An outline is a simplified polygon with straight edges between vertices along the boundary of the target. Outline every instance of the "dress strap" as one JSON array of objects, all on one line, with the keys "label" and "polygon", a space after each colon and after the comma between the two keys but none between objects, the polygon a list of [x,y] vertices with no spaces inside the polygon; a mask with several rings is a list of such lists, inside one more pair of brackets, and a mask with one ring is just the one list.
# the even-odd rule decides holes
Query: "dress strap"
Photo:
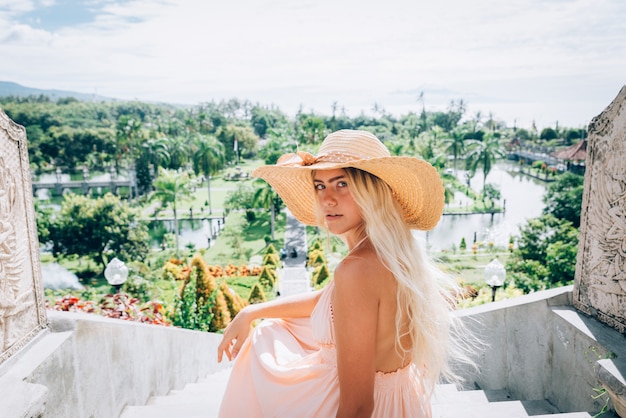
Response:
[{"label": "dress strap", "polygon": [[352,247],[353,248],[349,250],[348,254],[349,254],[357,248],[364,242],[368,239],[368,236],[366,236],[364,237]]}]

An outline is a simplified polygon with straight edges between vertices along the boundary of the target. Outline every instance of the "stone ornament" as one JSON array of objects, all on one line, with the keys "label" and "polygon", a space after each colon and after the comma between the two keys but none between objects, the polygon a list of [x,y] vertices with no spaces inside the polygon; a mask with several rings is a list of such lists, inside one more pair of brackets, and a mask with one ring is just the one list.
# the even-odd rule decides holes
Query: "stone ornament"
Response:
[{"label": "stone ornament", "polygon": [[47,319],[45,307],[37,233],[35,218],[25,129],[11,121],[0,108],[0,364],[15,353],[47,326]]},{"label": "stone ornament", "polygon": [[593,316],[622,333],[626,333],[626,86],[624,86],[614,101],[598,116],[593,119],[589,126],[586,167],[580,233],[574,291],[574,306],[582,311]]}]

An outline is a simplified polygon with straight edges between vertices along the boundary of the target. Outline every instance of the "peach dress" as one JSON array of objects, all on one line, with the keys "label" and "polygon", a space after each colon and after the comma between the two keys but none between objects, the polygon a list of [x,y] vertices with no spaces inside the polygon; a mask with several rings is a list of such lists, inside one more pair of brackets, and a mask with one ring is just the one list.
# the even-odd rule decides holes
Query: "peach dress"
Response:
[{"label": "peach dress", "polygon": [[[220,408],[219,417],[224,418],[260,417],[265,418],[318,418],[335,417],[338,408],[339,390],[334,332],[330,299],[335,283],[331,282],[323,291],[310,319],[266,319],[258,325],[243,346],[234,364]],[[418,384],[415,368],[411,365],[392,373],[376,372],[374,394],[375,406],[372,417],[389,418],[427,418],[431,416],[430,403]]]}]

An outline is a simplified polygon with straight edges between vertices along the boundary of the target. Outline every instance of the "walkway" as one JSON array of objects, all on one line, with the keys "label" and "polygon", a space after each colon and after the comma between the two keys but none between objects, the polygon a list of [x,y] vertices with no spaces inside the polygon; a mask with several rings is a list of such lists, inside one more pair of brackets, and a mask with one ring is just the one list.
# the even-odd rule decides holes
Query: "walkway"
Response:
[{"label": "walkway", "polygon": [[286,215],[285,245],[286,255],[283,259],[283,266],[279,273],[279,291],[281,296],[287,296],[300,293],[307,292],[311,290],[309,273],[306,268],[307,246],[306,229],[305,225],[299,222],[288,209],[285,209]]}]

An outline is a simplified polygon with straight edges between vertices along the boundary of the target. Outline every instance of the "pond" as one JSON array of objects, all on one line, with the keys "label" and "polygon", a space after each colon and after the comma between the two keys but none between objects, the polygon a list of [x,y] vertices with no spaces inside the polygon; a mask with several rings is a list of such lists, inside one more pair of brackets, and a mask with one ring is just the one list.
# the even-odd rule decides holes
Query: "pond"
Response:
[{"label": "pond", "polygon": [[[501,192],[502,197],[499,204],[507,209],[504,213],[488,214],[444,215],[439,223],[431,232],[416,232],[417,236],[424,239],[432,251],[449,250],[453,244],[458,248],[463,236],[469,249],[476,235],[476,240],[486,243],[493,242],[495,246],[507,247],[510,236],[518,235],[519,229],[528,219],[540,216],[544,207],[542,199],[546,187],[544,182],[519,173],[517,164],[510,162],[502,162],[494,165],[487,178],[487,183],[495,184]],[[215,218],[209,226],[208,220],[179,220],[179,240],[181,248],[192,242],[198,249],[208,246],[208,231],[218,231],[220,226]],[[173,231],[173,221],[159,221],[150,225],[153,247],[158,248],[164,233]],[[478,172],[469,183],[474,190],[482,190],[482,172]],[[462,207],[470,203],[464,195],[458,194],[453,205]],[[459,169],[457,176],[464,181],[466,172]]]},{"label": "pond", "polygon": [[[179,245],[181,249],[190,244],[194,245],[196,249],[207,248],[210,242],[209,237],[212,242],[223,226],[222,219],[223,218],[188,219],[182,219],[178,221],[179,237]],[[160,248],[163,238],[166,233],[173,233],[174,229],[174,220],[149,221],[148,226],[151,238],[151,244],[152,248],[156,249]]]},{"label": "pond", "polygon": [[[486,243],[493,242],[495,246],[507,247],[510,236],[519,235],[519,227],[529,219],[540,216],[544,207],[542,200],[546,187],[546,183],[519,173],[517,164],[510,162],[501,162],[492,167],[486,181],[497,186],[501,193],[500,206],[505,208],[505,213],[487,214],[458,214],[444,215],[439,223],[431,232],[416,232],[417,236],[426,240],[428,246],[434,251],[450,249],[454,245],[458,248],[463,237],[469,249],[475,239]],[[482,189],[482,172],[477,172],[470,182],[471,188],[478,191]],[[465,206],[465,196],[455,196],[454,205]],[[459,170],[457,177],[464,180],[466,172]]]}]

